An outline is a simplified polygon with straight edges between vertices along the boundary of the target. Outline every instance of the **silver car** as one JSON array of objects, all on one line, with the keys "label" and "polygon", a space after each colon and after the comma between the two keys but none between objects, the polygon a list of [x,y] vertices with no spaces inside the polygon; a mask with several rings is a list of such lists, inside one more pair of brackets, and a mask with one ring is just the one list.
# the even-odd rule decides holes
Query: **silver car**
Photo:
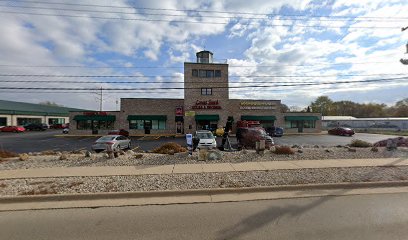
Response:
[{"label": "silver car", "polygon": [[107,150],[109,146],[113,151],[116,151],[120,149],[130,149],[131,147],[131,140],[128,138],[124,136],[120,135],[108,135],[100,138],[91,146],[92,150],[96,152],[100,152],[106,150]]}]

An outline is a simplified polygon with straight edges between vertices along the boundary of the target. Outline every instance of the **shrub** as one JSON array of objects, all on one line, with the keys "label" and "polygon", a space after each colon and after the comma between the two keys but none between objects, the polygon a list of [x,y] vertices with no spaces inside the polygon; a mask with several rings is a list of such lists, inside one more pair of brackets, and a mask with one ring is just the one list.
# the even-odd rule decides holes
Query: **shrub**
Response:
[{"label": "shrub", "polygon": [[364,148],[372,147],[372,144],[368,142],[362,140],[356,139],[352,141],[350,145],[351,147],[355,147]]},{"label": "shrub", "polygon": [[7,158],[14,157],[18,157],[18,154],[8,151],[4,150],[0,150],[0,158]]},{"label": "shrub", "polygon": [[154,153],[165,154],[172,154],[176,153],[185,152],[187,151],[187,149],[178,144],[173,142],[168,142],[170,143],[166,143],[159,147],[151,151]]},{"label": "shrub", "polygon": [[293,149],[288,146],[275,146],[275,150],[274,153],[277,154],[282,154],[291,155],[295,153]]},{"label": "shrub", "polygon": [[240,138],[240,143],[243,148],[255,148],[256,144],[256,142],[260,140],[261,139],[259,135],[259,133],[254,130],[249,130],[251,131],[244,132],[242,135],[241,140]]}]

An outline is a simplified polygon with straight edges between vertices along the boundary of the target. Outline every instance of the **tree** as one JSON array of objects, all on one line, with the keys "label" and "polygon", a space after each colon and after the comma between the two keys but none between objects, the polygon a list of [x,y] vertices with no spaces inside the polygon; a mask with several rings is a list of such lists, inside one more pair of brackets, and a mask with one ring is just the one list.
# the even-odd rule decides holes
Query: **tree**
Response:
[{"label": "tree", "polygon": [[333,101],[327,96],[320,96],[313,102],[310,105],[312,109],[312,112],[320,112],[323,116],[332,115],[333,115]]},{"label": "tree", "polygon": [[46,101],[38,103],[41,105],[53,106],[60,107],[65,107],[62,105],[60,105],[54,102],[49,101]]},{"label": "tree", "polygon": [[408,98],[406,98],[397,102],[396,103],[394,107],[392,107],[393,109],[393,116],[398,117],[408,117]]},{"label": "tree", "polygon": [[285,104],[282,104],[281,102],[281,113],[290,112],[290,111],[289,107]]}]

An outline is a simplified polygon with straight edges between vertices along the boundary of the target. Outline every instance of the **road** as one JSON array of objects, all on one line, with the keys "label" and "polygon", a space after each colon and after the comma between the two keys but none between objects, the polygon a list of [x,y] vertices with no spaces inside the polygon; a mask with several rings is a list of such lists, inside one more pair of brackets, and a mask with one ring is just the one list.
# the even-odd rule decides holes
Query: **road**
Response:
[{"label": "road", "polygon": [[382,194],[303,198],[275,200],[202,204],[186,204],[176,205],[111,207],[91,209],[87,208],[5,212],[0,212],[0,231],[3,239],[57,239],[61,240],[68,239],[110,239],[228,239],[357,239],[366,240],[385,239],[405,239],[408,235],[408,192],[397,194]]},{"label": "road", "polygon": [[[0,133],[0,149],[4,149],[10,151],[19,153],[28,152],[37,152],[47,150],[69,151],[84,148],[90,150],[91,145],[92,145],[98,137],[54,137],[58,134],[62,134],[60,130],[50,130],[52,129],[42,132],[36,132],[36,131],[20,133]],[[392,137],[396,137],[398,136],[358,133],[352,137],[325,135],[288,135],[278,138],[274,138],[275,144],[284,145],[317,145],[332,146],[349,144],[352,139],[360,139],[372,143]],[[167,142],[175,142],[184,146],[186,145],[184,137],[176,138],[171,137],[167,138],[153,139],[144,140],[138,137],[131,137],[133,146],[139,146],[144,150],[150,150],[159,146]],[[231,142],[236,144],[236,139],[231,136]],[[221,139],[217,139],[220,146]]]}]

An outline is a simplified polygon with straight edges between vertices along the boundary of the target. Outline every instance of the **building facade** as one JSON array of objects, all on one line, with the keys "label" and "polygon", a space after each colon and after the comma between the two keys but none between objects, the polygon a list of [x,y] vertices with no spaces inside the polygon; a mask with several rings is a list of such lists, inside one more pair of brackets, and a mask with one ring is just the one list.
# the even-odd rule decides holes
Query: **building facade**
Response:
[{"label": "building facade", "polygon": [[283,127],[287,133],[298,132],[313,133],[321,131],[321,113],[296,113],[292,112],[282,113],[280,100],[229,99],[229,82],[228,63],[213,63],[213,53],[209,51],[201,51],[196,54],[197,62],[184,62],[184,99],[162,99],[140,98],[122,98],[119,112],[77,112],[70,112],[71,126],[71,133],[78,134],[95,132],[104,133],[112,129],[127,129],[132,135],[155,134],[179,134],[192,133],[197,130],[205,129],[214,130],[220,127],[224,127],[228,118],[233,118],[235,122],[239,120],[249,120],[260,121],[265,128],[276,126]]},{"label": "building facade", "polygon": [[44,123],[49,125],[58,124],[64,124],[69,123],[69,111],[79,111],[80,109],[45,105],[28,103],[0,100],[0,126],[22,126],[26,125],[30,123]]}]

